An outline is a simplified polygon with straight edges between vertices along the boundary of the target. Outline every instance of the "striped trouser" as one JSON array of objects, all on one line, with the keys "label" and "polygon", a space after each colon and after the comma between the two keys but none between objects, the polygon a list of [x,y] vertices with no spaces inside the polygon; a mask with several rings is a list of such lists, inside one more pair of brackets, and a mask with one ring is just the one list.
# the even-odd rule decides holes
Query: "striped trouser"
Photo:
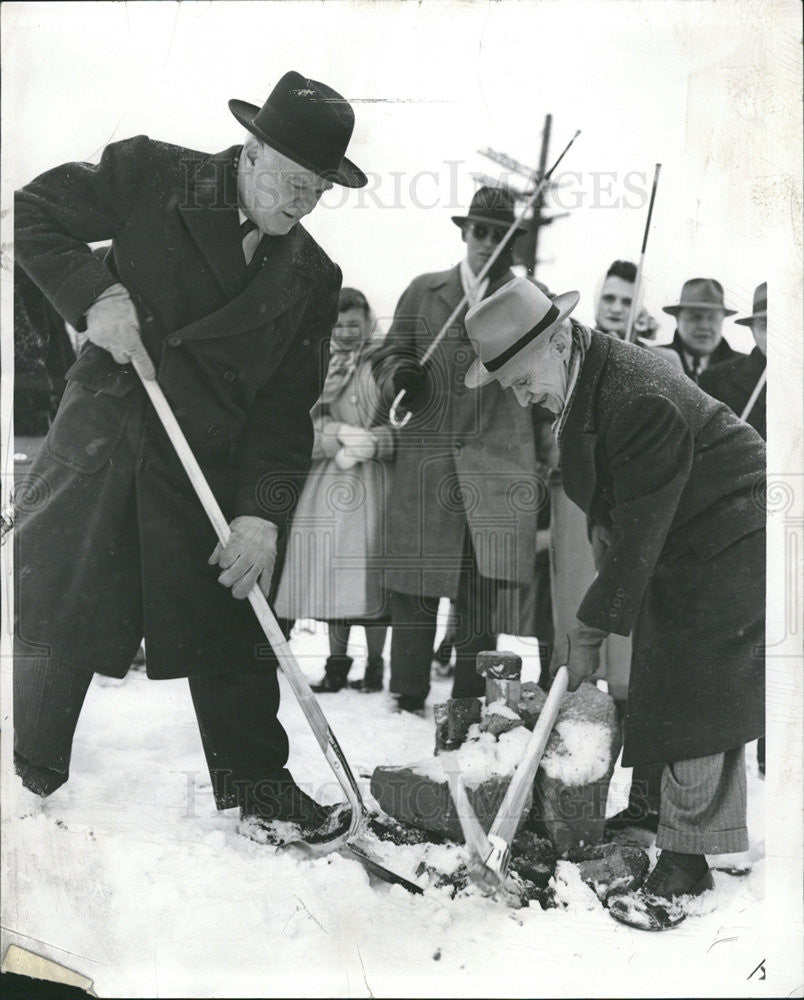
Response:
[{"label": "striped trouser", "polygon": [[656,847],[681,853],[700,854],[716,854],[740,852],[748,849],[745,749],[741,746],[725,752],[666,764],[662,775],[660,817],[656,841]]}]

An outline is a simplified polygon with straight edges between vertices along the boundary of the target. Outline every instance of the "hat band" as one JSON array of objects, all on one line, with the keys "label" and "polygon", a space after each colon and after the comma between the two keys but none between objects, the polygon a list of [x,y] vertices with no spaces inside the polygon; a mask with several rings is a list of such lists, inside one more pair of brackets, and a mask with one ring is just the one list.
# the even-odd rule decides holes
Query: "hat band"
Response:
[{"label": "hat band", "polygon": [[493,372],[498,370],[542,332],[554,323],[560,314],[559,309],[553,304],[537,324],[504,351],[492,360],[483,362],[486,369]]}]

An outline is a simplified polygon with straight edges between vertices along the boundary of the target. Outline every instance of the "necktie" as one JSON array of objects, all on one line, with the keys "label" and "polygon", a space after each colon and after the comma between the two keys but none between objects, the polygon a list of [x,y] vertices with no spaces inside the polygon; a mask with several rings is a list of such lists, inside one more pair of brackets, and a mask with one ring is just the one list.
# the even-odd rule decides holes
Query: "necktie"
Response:
[{"label": "necktie", "polygon": [[691,359],[691,375],[693,380],[697,383],[699,379],[699,377],[701,370],[701,361],[699,357],[693,356]]},{"label": "necktie", "polygon": [[243,252],[246,264],[250,264],[261,238],[261,234],[256,224],[252,220],[247,218],[240,225],[240,235]]}]

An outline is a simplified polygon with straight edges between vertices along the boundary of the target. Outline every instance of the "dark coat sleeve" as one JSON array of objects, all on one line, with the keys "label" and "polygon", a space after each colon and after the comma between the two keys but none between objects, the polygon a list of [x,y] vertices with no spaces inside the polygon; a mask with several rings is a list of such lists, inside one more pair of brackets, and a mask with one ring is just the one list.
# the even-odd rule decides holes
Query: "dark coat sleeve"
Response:
[{"label": "dark coat sleeve", "polygon": [[597,575],[581,602],[577,616],[585,624],[622,635],[630,635],[646,588],[675,517],[680,497],[686,485],[693,462],[694,444],[690,428],[675,404],[662,396],[647,394],[624,404],[615,414],[604,435],[603,446],[607,459],[607,474],[612,485],[613,505],[610,511],[612,540],[599,565]]},{"label": "dark coat sleeve", "polygon": [[15,198],[15,258],[63,317],[79,331],[85,330],[85,312],[102,292],[117,280],[104,263],[91,253],[88,243],[113,239],[125,225],[133,209],[147,166],[147,150],[151,142],[145,135],[107,145],[97,165],[81,162],[67,163],[46,172],[18,191]]},{"label": "dark coat sleeve", "polygon": [[266,385],[259,390],[251,407],[244,440],[240,484],[235,512],[236,516],[247,515],[258,516],[272,521],[284,529],[298,501],[310,463],[313,443],[313,428],[310,412],[321,392],[329,361],[329,339],[338,314],[338,301],[342,277],[340,268],[334,266],[323,289],[314,295],[300,322],[299,330],[281,364]]}]

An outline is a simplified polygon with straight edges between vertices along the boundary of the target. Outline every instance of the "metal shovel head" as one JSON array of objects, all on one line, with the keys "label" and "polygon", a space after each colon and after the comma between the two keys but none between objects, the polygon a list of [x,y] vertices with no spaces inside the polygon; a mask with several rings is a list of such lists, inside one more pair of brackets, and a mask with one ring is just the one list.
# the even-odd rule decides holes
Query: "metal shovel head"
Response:
[{"label": "metal shovel head", "polygon": [[312,843],[301,840],[291,841],[282,846],[298,852],[304,858],[320,857],[333,853],[338,853],[357,861],[373,876],[392,884],[399,884],[411,893],[422,894],[423,888],[405,876],[391,870],[375,856],[366,840],[367,826],[367,816],[364,812],[359,818],[356,824],[352,822],[346,831],[334,837]]},{"label": "metal shovel head", "polygon": [[487,895],[499,895],[512,905],[521,905],[512,883],[507,874],[508,850],[507,844],[486,834],[469,799],[460,771],[442,760],[442,768],[448,780],[448,785],[464,837],[466,847],[469,854],[467,868],[470,878]]}]

